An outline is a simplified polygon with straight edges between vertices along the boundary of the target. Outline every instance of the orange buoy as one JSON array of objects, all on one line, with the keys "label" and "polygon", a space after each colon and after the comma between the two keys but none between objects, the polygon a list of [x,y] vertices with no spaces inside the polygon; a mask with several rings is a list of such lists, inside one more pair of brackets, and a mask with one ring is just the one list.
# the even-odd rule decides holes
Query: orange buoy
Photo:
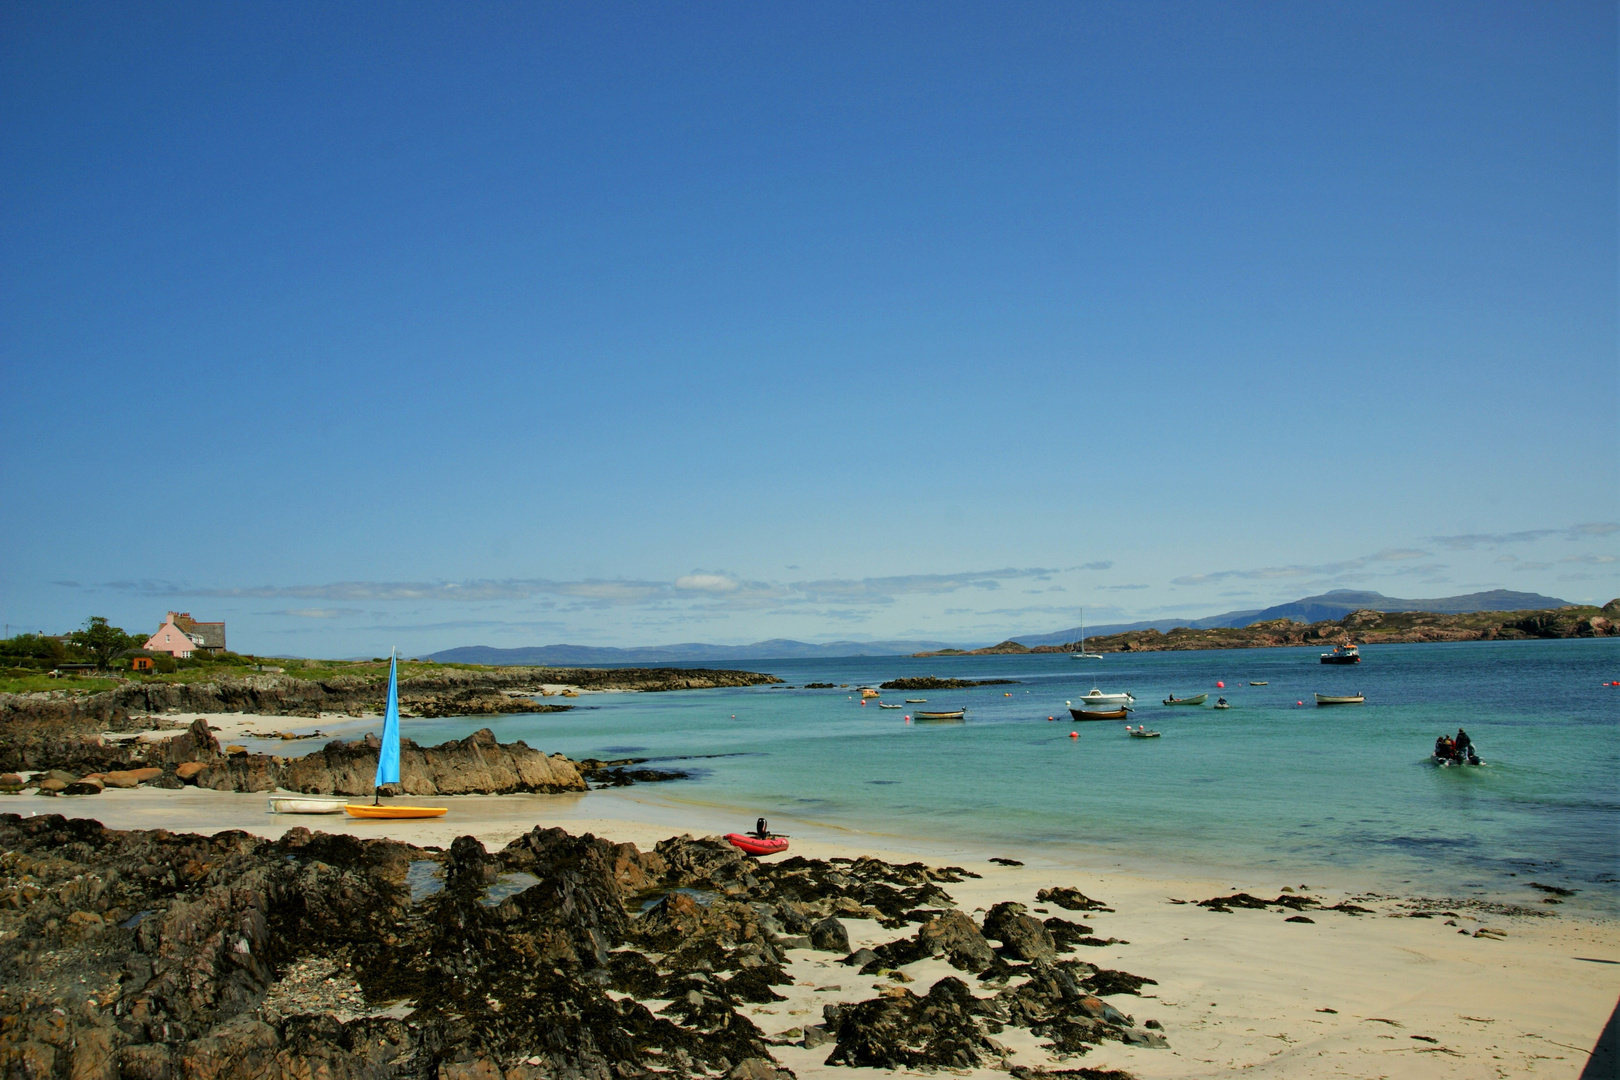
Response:
[{"label": "orange buoy", "polygon": [[1047,719],[1049,722],[1055,720],[1055,717],[1052,716],[1048,716]]},{"label": "orange buoy", "polygon": [[1216,683],[1217,688],[1224,689],[1224,681],[1219,681],[1219,679]]},{"label": "orange buoy", "polygon": [[1078,733],[1072,730],[1069,734],[1070,739],[1078,739]]},{"label": "orange buoy", "polygon": [[1302,706],[1303,704],[1302,700],[1296,702],[1296,704]]}]

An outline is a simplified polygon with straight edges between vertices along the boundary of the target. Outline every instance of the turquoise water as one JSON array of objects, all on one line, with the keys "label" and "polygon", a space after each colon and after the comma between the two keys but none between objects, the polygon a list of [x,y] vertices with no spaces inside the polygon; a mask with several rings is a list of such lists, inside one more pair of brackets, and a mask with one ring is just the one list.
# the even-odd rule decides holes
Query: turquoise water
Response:
[{"label": "turquoise water", "polygon": [[[814,681],[859,685],[905,675],[1018,679],[1017,685],[922,693],[885,692],[886,701],[926,696],[929,709],[968,707],[965,724],[907,724],[901,712],[860,705],[849,690],[768,689],[586,696],[571,713],[409,722],[409,736],[432,743],[490,724],[502,738],[575,757],[644,757],[695,771],[694,779],[659,790],[737,809],[739,828],[761,813],[786,832],[795,819],[963,842],[1013,855],[1030,845],[1075,845],[1212,870],[1275,871],[1280,885],[1313,868],[1335,868],[1395,890],[1539,897],[1523,888],[1529,879],[1581,889],[1577,904],[1620,908],[1620,743],[1620,689],[1600,685],[1620,676],[1620,640],[1370,646],[1358,667],[1321,666],[1315,649],[1234,650],[1111,656],[1081,662],[1064,655],[916,659],[894,658],[761,662],[750,666],[799,686]],[[1063,704],[1093,687],[1131,691],[1139,700],[1132,718],[1164,733],[1160,740],[1130,740],[1119,722],[1070,723]],[[1466,726],[1487,765],[1476,769],[1437,769],[1427,759],[1436,735]],[[1169,692],[1227,697],[1229,711],[1159,705]],[[1313,693],[1365,692],[1367,705],[1317,709]]]}]

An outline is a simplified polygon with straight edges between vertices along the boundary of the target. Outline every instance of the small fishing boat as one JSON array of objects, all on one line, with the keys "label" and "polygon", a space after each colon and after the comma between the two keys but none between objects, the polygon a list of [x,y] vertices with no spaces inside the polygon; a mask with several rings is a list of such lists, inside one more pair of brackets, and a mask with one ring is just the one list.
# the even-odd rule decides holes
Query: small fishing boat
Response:
[{"label": "small fishing boat", "polygon": [[871,698],[876,698],[880,697],[880,691],[871,687],[859,687],[859,692],[863,700]]},{"label": "small fishing boat", "polygon": [[1225,710],[1231,707],[1229,703],[1223,698],[1219,698],[1212,708],[1219,710]]},{"label": "small fishing boat", "polygon": [[346,804],[341,801],[322,800],[297,797],[272,797],[268,799],[269,812],[281,814],[330,814],[343,813]]},{"label": "small fishing boat", "polygon": [[944,721],[964,719],[966,709],[950,711],[918,711],[915,715],[916,721]]},{"label": "small fishing boat", "polygon": [[1161,737],[1161,733],[1157,731],[1152,731],[1145,728],[1145,725],[1141,725],[1135,728],[1127,725],[1126,730],[1127,734],[1134,738],[1157,738]]},{"label": "small fishing boat", "polygon": [[771,833],[768,829],[766,819],[762,817],[757,820],[756,829],[749,833],[730,833],[725,835],[725,839],[734,846],[746,853],[755,856],[772,855],[786,850],[789,846],[788,839],[783,835]]},{"label": "small fishing boat", "polygon": [[1363,704],[1365,700],[1364,694],[1342,695],[1324,695],[1317,692],[1315,699],[1317,706],[1342,705]]},{"label": "small fishing boat", "polygon": [[1269,685],[1269,681],[1261,680],[1263,681],[1250,681],[1249,684],[1251,686],[1265,686]]},{"label": "small fishing boat", "polygon": [[[1082,705],[1087,707],[1110,706],[1129,706],[1135,703],[1135,697],[1130,692],[1116,693],[1106,693],[1095,687],[1083,695],[1080,700]],[[1072,706],[1072,702],[1067,703]]]},{"label": "small fishing boat", "polygon": [[1163,704],[1167,706],[1195,706],[1204,704],[1207,699],[1207,693],[1184,698],[1177,698],[1172,694],[1163,700]]},{"label": "small fishing boat", "polygon": [[1089,710],[1070,708],[1069,710],[1074,721],[1117,720],[1126,718],[1131,711],[1129,708],[1122,706],[1116,709],[1108,710]]},{"label": "small fishing boat", "polygon": [[1320,654],[1320,664],[1356,664],[1361,662],[1361,657],[1356,646],[1352,644],[1335,645],[1331,652]]},{"label": "small fishing boat", "polygon": [[905,699],[905,703],[910,704],[915,704],[926,703],[927,699]]},{"label": "small fishing boat", "polygon": [[884,709],[902,709],[904,705],[883,703],[879,702],[879,708]]},{"label": "small fishing boat", "polygon": [[446,814],[448,808],[412,806],[380,803],[380,792],[383,785],[400,784],[400,744],[397,675],[397,658],[391,653],[389,679],[384,722],[378,753],[378,762],[374,779],[374,803],[368,806],[363,804],[345,804],[344,809],[349,816],[364,819],[402,819],[438,817]]}]

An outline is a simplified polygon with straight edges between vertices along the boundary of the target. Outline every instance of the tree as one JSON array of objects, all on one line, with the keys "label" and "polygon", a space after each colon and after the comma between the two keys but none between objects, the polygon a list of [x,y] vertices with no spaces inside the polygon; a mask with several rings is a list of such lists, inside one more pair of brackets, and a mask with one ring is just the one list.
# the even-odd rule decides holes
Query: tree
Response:
[{"label": "tree", "polygon": [[97,616],[87,619],[85,626],[71,635],[74,644],[87,651],[95,657],[98,668],[107,670],[112,659],[122,652],[137,647],[141,644],[140,639],[125,632],[120,628],[110,626],[106,618]]}]

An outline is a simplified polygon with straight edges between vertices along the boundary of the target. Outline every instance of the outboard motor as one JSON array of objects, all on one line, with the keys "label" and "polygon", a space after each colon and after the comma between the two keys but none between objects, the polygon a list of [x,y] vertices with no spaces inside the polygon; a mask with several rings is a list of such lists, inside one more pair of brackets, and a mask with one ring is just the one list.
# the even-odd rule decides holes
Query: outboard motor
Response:
[{"label": "outboard motor", "polygon": [[758,838],[763,839],[768,838],[767,821],[763,816],[757,819],[755,834]]}]

